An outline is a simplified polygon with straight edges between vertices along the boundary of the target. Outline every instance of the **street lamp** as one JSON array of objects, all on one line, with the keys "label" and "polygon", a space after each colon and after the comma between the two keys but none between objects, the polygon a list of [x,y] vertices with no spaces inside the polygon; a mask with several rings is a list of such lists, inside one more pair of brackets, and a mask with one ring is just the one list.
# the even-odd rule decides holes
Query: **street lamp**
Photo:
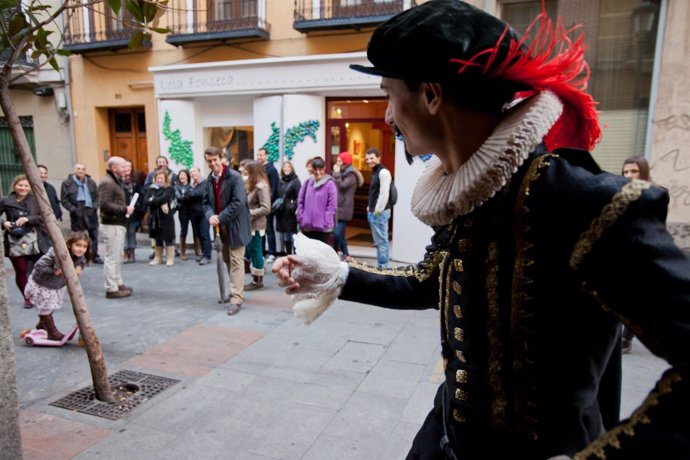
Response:
[{"label": "street lamp", "polygon": [[632,24],[633,34],[636,39],[642,40],[648,37],[651,32],[653,32],[659,8],[657,2],[650,0],[643,0],[641,5],[634,9],[632,13]]}]

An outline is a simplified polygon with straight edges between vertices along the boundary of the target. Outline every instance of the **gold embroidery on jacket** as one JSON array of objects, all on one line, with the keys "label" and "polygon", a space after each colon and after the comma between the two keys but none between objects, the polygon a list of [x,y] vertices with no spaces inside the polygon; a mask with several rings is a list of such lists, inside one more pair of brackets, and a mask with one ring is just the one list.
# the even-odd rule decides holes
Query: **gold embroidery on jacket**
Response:
[{"label": "gold embroidery on jacket", "polygon": [[466,421],[465,417],[464,417],[458,409],[453,409],[452,413],[454,420],[461,423]]},{"label": "gold embroidery on jacket", "polygon": [[581,234],[579,239],[575,246],[570,259],[570,267],[575,270],[579,267],[585,255],[589,253],[594,245],[601,237],[606,229],[612,226],[625,212],[630,204],[639,199],[643,191],[649,188],[651,185],[648,181],[633,180],[625,185],[612,198],[611,202],[604,207],[600,215],[591,223],[589,228]]},{"label": "gold embroidery on jacket", "polygon": [[472,243],[470,239],[459,239],[458,242],[458,248],[460,252],[465,253],[469,252],[470,251],[472,247]]},{"label": "gold embroidery on jacket", "polygon": [[456,370],[456,382],[459,383],[467,383],[468,381],[468,374],[466,370]]},{"label": "gold embroidery on jacket", "polygon": [[426,258],[417,265],[413,265],[401,267],[387,268],[381,268],[371,265],[354,261],[349,264],[352,267],[370,273],[393,276],[406,277],[414,277],[420,282],[427,280],[445,257],[448,255],[448,251],[436,251]]},{"label": "gold embroidery on jacket", "polygon": [[534,261],[528,258],[528,252],[534,245],[524,238],[530,229],[524,221],[529,212],[526,200],[530,193],[530,186],[541,176],[541,170],[550,165],[550,160],[557,157],[549,153],[533,160],[522,182],[517,196],[515,214],[515,250],[516,254],[513,272],[511,302],[511,334],[513,354],[513,371],[517,373],[521,382],[516,388],[514,398],[514,411],[519,429],[533,440],[537,439],[536,427],[537,421],[532,415],[536,408],[536,387],[529,369],[535,364],[530,354],[531,327],[529,324],[531,315],[525,305],[531,298],[525,288],[534,282],[525,273],[528,267],[533,265]]},{"label": "gold embroidery on jacket", "polygon": [[454,280],[452,281],[453,291],[456,293],[454,294],[461,295],[462,293],[462,287],[458,281]]},{"label": "gold embroidery on jacket", "polygon": [[465,390],[458,388],[455,391],[455,398],[459,400],[466,401],[468,398],[467,392]]},{"label": "gold embroidery on jacket", "polygon": [[455,327],[454,330],[454,338],[458,341],[463,343],[465,338],[463,329],[459,327]]},{"label": "gold embroidery on jacket", "polygon": [[[446,330],[447,342],[450,347],[451,342],[451,338],[449,310],[451,277],[452,271],[444,259],[442,263],[440,276],[442,280],[444,270],[446,270],[445,277],[445,283],[440,280],[439,284],[441,288],[439,293],[442,300],[442,305],[440,310],[444,312],[445,330]],[[445,286],[445,295],[443,291],[444,284]]]},{"label": "gold embroidery on jacket", "polygon": [[489,245],[487,264],[487,276],[486,283],[488,310],[487,326],[489,345],[488,383],[493,393],[492,410],[492,423],[498,429],[504,429],[506,425],[506,414],[507,398],[502,383],[501,375],[503,358],[501,346],[498,292],[498,247],[495,241]]},{"label": "gold embroidery on jacket", "polygon": [[456,355],[458,359],[461,363],[466,363],[466,358],[464,352],[460,350],[456,350]]},{"label": "gold embroidery on jacket", "polygon": [[463,272],[464,270],[463,263],[462,259],[454,259],[453,262],[454,267],[456,272]]},{"label": "gold embroidery on jacket", "polygon": [[670,373],[659,382],[658,389],[650,394],[643,403],[632,415],[628,421],[616,426],[574,456],[572,460],[585,460],[593,456],[603,460],[606,458],[605,448],[612,447],[619,450],[622,446],[622,441],[621,436],[624,435],[631,437],[635,437],[635,427],[638,425],[648,424],[652,422],[647,413],[648,409],[659,404],[659,399],[665,395],[671,393],[673,384],[682,380],[681,376],[675,373]]},{"label": "gold embroidery on jacket", "polygon": [[455,305],[453,308],[453,310],[454,314],[457,319],[461,319],[463,317],[462,308],[460,305]]}]

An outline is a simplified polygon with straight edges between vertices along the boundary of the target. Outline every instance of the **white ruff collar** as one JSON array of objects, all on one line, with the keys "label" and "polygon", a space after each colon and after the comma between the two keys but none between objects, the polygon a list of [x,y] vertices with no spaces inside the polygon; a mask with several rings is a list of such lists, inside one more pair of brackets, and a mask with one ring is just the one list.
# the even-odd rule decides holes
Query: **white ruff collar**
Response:
[{"label": "white ruff collar", "polygon": [[562,113],[562,105],[558,98],[552,93],[544,91],[521,103],[506,113],[493,132],[479,149],[471,155],[468,161],[452,174],[446,175],[438,157],[434,156],[427,162],[427,166],[416,185],[411,201],[412,213],[427,225],[445,225],[451,223],[457,216],[467,214],[494,196],[507,182],[528,156],[540,143]]}]

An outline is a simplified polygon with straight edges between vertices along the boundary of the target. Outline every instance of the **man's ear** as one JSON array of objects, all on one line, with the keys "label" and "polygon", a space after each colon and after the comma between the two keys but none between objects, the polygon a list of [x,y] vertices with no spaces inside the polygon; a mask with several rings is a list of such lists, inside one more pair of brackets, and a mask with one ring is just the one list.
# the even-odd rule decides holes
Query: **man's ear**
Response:
[{"label": "man's ear", "polygon": [[434,82],[423,82],[420,88],[423,99],[423,102],[430,114],[435,115],[439,113],[442,101],[442,96],[443,94],[441,84]]}]

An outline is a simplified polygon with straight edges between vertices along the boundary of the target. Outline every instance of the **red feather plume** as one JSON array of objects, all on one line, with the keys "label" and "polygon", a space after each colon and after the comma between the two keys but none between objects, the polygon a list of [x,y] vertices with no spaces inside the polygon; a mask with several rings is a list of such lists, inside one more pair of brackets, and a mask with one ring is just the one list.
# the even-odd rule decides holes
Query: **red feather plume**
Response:
[{"label": "red feather plume", "polygon": [[[537,91],[548,90],[557,95],[565,107],[562,114],[544,139],[547,147],[550,151],[560,147],[573,147],[591,150],[600,139],[601,135],[596,104],[591,95],[585,93],[590,73],[589,67],[584,58],[586,47],[582,34],[574,42],[569,36],[578,26],[566,30],[559,16],[555,26],[542,6],[542,12],[532,22],[519,40],[511,39],[507,55],[500,64],[493,65],[499,50],[499,45],[504,39],[509,30],[507,26],[495,46],[480,52],[467,60],[451,59],[451,62],[462,64],[457,73],[462,73],[469,67],[481,67],[483,73],[489,78],[517,82],[533,88],[533,90],[519,93],[517,97],[525,97]],[[538,25],[537,33],[529,45],[524,47],[532,31]],[[488,55],[485,63],[477,63],[477,59],[484,55]]]}]

